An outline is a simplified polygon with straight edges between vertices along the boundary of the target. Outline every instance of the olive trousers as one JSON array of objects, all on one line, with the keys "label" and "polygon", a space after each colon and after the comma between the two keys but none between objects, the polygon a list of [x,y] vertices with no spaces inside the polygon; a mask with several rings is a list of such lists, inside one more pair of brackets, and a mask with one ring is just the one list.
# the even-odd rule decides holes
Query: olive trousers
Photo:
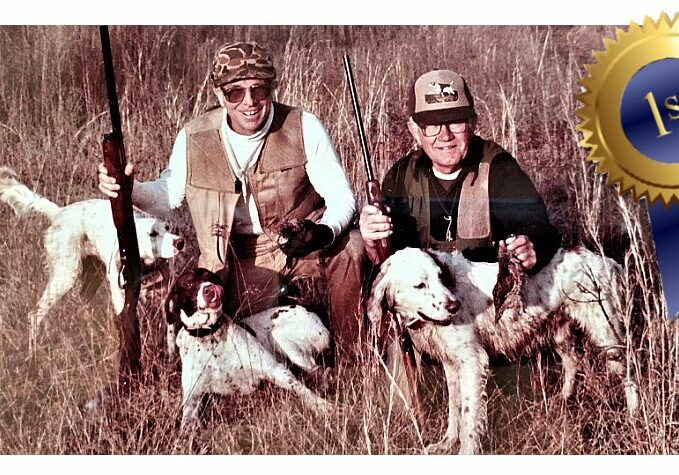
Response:
[{"label": "olive trousers", "polygon": [[340,361],[350,363],[357,357],[360,343],[364,341],[365,332],[363,318],[364,313],[361,296],[363,253],[363,242],[357,229],[339,235],[332,244],[326,248],[303,257],[290,259],[281,251],[276,243],[266,235],[252,236],[234,234],[231,238],[227,276],[221,275],[225,285],[227,311],[233,315],[248,315],[277,306],[280,288],[292,280],[306,277],[319,278],[324,285],[330,306],[330,330],[334,340],[336,363]]}]

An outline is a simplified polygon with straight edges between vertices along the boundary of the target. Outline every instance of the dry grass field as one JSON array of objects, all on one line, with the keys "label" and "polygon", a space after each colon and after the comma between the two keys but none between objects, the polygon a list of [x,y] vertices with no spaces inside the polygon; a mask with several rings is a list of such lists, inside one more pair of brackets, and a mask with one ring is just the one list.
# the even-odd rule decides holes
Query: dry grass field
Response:
[{"label": "dry grass field", "polygon": [[[489,419],[484,452],[508,454],[662,454],[679,452],[679,330],[665,319],[645,215],[629,197],[620,198],[597,178],[577,145],[576,118],[578,82],[605,37],[614,35],[610,27],[279,27],[228,26],[222,27],[112,27],[111,34],[128,160],[135,161],[138,179],[153,179],[166,165],[176,133],[186,121],[214,104],[206,79],[212,54],[221,43],[237,39],[259,40],[272,51],[280,78],[277,99],[316,113],[328,128],[361,201],[364,175],[342,63],[343,52],[351,55],[377,176],[412,147],[404,124],[408,88],[415,76],[433,67],[453,68],[466,76],[477,101],[481,136],[494,139],[515,155],[542,192],[565,245],[582,243],[619,261],[625,268],[625,321],[630,330],[625,354],[640,385],[641,411],[632,423],[626,419],[622,394],[598,365],[585,366],[572,401],[563,404],[559,395],[559,363],[549,352],[526,360],[524,370],[493,368],[505,375],[491,379],[488,389]],[[100,289],[91,304],[72,291],[52,313],[43,329],[36,360],[28,360],[28,315],[46,284],[42,235],[46,222],[40,217],[16,218],[7,206],[0,205],[0,454],[416,454],[443,434],[446,419],[444,386],[433,377],[425,393],[430,422],[420,434],[407,415],[399,414],[378,397],[377,365],[367,349],[362,367],[340,369],[340,385],[332,396],[338,410],[325,419],[306,412],[299,403],[278,390],[266,389],[249,398],[215,398],[204,412],[205,427],[189,443],[179,430],[181,395],[176,369],[163,359],[162,291],[140,309],[146,378],[132,398],[89,417],[82,409],[85,402],[103,395],[117,375],[117,332],[106,290]],[[61,205],[97,196],[95,169],[101,158],[101,138],[110,129],[97,27],[4,27],[0,27],[0,164],[14,168],[28,186]],[[196,251],[192,247],[170,267],[174,274],[195,263]],[[176,225],[190,238],[192,233],[187,211],[178,212]]]}]

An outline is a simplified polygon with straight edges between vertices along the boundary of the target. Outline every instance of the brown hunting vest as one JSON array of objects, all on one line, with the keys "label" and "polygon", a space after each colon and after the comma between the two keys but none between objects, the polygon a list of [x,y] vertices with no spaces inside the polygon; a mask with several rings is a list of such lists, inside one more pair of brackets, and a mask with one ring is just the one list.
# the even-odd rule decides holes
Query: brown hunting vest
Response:
[{"label": "brown hunting vest", "polygon": [[450,242],[435,240],[430,233],[430,196],[427,176],[421,173],[415,173],[415,166],[422,152],[414,154],[407,166],[405,177],[405,186],[410,202],[411,212],[417,223],[419,239],[422,247],[446,251],[493,247],[490,218],[490,204],[488,190],[490,165],[495,156],[506,151],[492,141],[484,141],[482,153],[482,158],[477,170],[470,171],[463,182],[458,209],[457,232],[455,240]]},{"label": "brown hunting vest", "polygon": [[[185,126],[187,137],[187,172],[186,195],[200,250],[199,266],[215,271],[226,268],[227,245],[230,239],[236,205],[241,195],[240,182],[232,171],[220,130],[223,117],[222,107],[195,118]],[[266,234],[275,239],[275,228],[282,219],[299,218],[311,218],[312,212],[321,215],[324,203],[309,181],[305,167],[307,160],[304,150],[302,131],[302,111],[274,102],[274,117],[259,157],[254,166],[245,172],[250,198],[255,200],[261,224]]]}]

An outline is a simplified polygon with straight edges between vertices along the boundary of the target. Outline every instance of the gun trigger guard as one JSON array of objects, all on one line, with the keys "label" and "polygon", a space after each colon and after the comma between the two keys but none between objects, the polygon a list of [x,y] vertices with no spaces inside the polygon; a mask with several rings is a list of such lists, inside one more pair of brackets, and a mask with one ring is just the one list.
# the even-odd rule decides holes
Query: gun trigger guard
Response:
[{"label": "gun trigger guard", "polygon": [[124,289],[126,285],[125,276],[124,277],[125,269],[125,264],[123,264],[119,272],[118,277],[118,284],[119,288]]},{"label": "gun trigger guard", "polygon": [[298,259],[292,256],[288,255],[286,256],[286,260],[285,267],[288,269],[292,269],[294,266],[297,260]]}]

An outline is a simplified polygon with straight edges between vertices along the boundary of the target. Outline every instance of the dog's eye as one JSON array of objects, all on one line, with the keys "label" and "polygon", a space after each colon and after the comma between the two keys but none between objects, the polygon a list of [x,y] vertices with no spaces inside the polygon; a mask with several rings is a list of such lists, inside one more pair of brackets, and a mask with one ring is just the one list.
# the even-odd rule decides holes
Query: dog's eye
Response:
[{"label": "dog's eye", "polygon": [[417,289],[424,289],[426,286],[427,285],[423,282],[420,283],[413,286],[413,287]]},{"label": "dog's eye", "polygon": [[149,233],[149,236],[152,238],[154,238],[156,237],[160,234],[156,231],[154,230]]},{"label": "dog's eye", "polygon": [[165,231],[169,231],[170,229],[169,225],[165,225]]}]

